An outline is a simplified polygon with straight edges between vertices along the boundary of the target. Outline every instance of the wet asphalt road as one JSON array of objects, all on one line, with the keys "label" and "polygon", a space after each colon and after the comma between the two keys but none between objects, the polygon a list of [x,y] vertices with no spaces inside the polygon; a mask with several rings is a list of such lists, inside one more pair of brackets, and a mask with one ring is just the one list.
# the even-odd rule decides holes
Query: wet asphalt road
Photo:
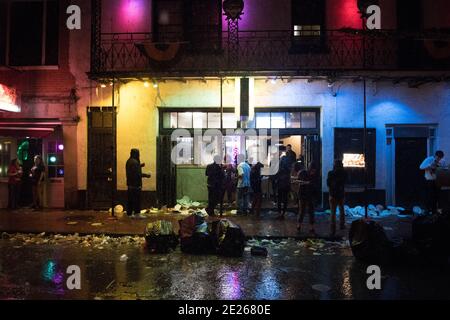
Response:
[{"label": "wet asphalt road", "polygon": [[[0,299],[222,299],[420,299],[449,299],[450,277],[449,268],[407,266],[382,268],[382,290],[371,291],[366,288],[366,265],[355,260],[345,242],[308,243],[290,239],[264,243],[269,249],[269,257],[253,257],[247,248],[242,258],[229,258],[214,256],[196,256],[184,254],[177,250],[169,254],[148,254],[142,240],[132,243],[115,243],[89,247],[69,242],[58,243],[26,244],[22,241],[3,239],[0,243]],[[68,290],[66,283],[68,265],[78,265],[81,270],[81,290]],[[126,261],[120,259],[125,253]]]}]

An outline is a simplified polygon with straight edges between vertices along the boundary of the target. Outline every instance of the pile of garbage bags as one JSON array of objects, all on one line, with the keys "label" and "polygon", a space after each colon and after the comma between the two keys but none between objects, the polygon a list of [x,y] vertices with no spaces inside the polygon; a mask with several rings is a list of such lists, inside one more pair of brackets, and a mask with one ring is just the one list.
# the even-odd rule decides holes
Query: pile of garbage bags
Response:
[{"label": "pile of garbage bags", "polygon": [[[241,227],[226,219],[222,219],[211,223],[206,223],[204,212],[199,211],[188,216],[183,219],[179,220],[179,231],[178,236],[181,249],[182,252],[192,254],[218,254],[224,256],[232,256],[239,257],[243,255],[246,241],[244,232],[242,231]],[[160,253],[168,252],[167,248],[175,249],[177,241],[174,240],[175,236],[171,222],[159,220],[153,223],[149,223],[146,228],[145,234],[147,245],[151,252]]]}]

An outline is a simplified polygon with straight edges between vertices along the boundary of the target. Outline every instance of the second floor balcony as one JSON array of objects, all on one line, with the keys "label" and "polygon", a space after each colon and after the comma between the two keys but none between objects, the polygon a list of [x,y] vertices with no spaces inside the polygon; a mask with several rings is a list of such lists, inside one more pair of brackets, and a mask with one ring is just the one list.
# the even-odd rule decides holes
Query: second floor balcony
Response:
[{"label": "second floor balcony", "polygon": [[384,30],[374,32],[349,29],[319,31],[317,34],[314,30],[304,30],[295,34],[291,30],[241,31],[232,33],[226,32],[217,33],[173,34],[156,35],[151,33],[103,33],[93,49],[91,73],[93,77],[112,75],[122,76],[143,73],[150,73],[163,76],[211,76],[223,74],[292,73],[356,71],[389,71],[404,70],[415,71],[424,70],[441,71],[450,70],[450,54],[449,33],[430,30],[419,34],[399,34],[394,31]]}]

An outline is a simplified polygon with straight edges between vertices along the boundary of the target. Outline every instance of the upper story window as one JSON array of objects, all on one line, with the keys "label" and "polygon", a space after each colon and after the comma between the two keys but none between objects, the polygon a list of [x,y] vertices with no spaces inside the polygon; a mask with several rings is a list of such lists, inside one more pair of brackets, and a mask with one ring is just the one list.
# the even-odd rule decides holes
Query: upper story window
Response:
[{"label": "upper story window", "polygon": [[153,41],[158,42],[172,42],[181,41],[189,43],[191,50],[198,50],[219,49],[221,37],[221,0],[153,0]]},{"label": "upper story window", "polygon": [[294,36],[299,36],[306,35],[304,36],[320,35],[320,30],[324,27],[326,14],[325,7],[325,0],[292,0],[292,23],[294,34]]},{"label": "upper story window", "polygon": [[310,51],[323,49],[323,43],[322,43],[325,27],[326,13],[325,0],[292,0],[292,16],[291,21],[293,40],[293,48],[296,50]]},{"label": "upper story window", "polygon": [[14,66],[41,66],[58,65],[58,49],[59,21],[58,0],[29,0],[27,1],[3,1],[0,4],[0,64]]}]

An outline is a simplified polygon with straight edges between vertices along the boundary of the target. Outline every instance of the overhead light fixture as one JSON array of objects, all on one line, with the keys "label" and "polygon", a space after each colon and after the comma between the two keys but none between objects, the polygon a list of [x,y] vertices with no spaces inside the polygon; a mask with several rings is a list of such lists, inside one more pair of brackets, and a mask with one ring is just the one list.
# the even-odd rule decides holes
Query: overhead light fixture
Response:
[{"label": "overhead light fixture", "polygon": [[271,84],[276,84],[276,82],[277,78],[274,78],[270,80]]},{"label": "overhead light fixture", "polygon": [[148,81],[145,81],[144,83],[144,87],[148,88],[150,85]]},{"label": "overhead light fixture", "polygon": [[158,88],[158,84],[153,78],[152,80],[153,84],[153,88]]},{"label": "overhead light fixture", "polygon": [[106,88],[106,84],[103,83],[99,86],[101,86],[101,88]]}]

